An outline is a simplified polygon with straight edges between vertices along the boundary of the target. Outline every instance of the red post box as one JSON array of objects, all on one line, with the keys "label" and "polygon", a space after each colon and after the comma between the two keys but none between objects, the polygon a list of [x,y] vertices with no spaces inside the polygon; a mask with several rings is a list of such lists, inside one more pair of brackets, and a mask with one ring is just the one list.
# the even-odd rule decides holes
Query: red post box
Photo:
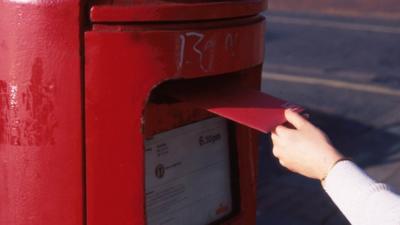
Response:
[{"label": "red post box", "polygon": [[30,225],[47,224],[70,225],[83,224],[84,207],[83,202],[83,144],[82,127],[81,48],[80,33],[81,28],[80,13],[81,4],[78,0],[53,1],[18,0],[0,1],[0,225]]},{"label": "red post box", "polygon": [[75,1],[58,2],[14,0],[0,3],[0,198],[0,224],[16,225],[20,224],[105,225],[114,224],[137,225],[206,225],[210,224],[255,225],[258,131],[267,132],[276,125],[284,122],[283,109],[290,106],[285,102],[259,92],[264,50],[265,19],[258,14],[267,6],[263,0],[174,2],[170,1],[122,1],[82,3]]}]

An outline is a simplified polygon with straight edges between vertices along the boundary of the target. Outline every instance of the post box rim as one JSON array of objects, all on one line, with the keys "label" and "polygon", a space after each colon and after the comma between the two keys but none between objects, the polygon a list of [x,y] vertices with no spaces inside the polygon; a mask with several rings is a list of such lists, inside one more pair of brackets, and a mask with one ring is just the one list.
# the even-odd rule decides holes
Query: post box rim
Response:
[{"label": "post box rim", "polygon": [[147,22],[167,22],[190,21],[198,21],[222,19],[234,18],[250,16],[259,14],[267,8],[267,2],[264,0],[246,0],[242,1],[231,1],[209,2],[183,3],[172,2],[154,3],[139,3],[128,5],[95,5],[90,8],[90,20],[94,23],[109,23],[107,22],[118,23]]}]

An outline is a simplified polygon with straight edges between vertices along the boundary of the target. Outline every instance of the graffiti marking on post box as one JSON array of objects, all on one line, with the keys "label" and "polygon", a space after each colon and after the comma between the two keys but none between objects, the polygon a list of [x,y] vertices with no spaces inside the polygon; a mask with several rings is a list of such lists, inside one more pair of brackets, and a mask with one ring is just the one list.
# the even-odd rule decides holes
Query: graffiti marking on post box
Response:
[{"label": "graffiti marking on post box", "polygon": [[180,40],[180,50],[178,62],[178,71],[181,71],[182,69],[184,58],[184,53],[186,42],[185,36],[183,35],[181,35],[179,36]]},{"label": "graffiti marking on post box", "polygon": [[202,42],[204,38],[204,34],[199,33],[195,32],[189,32],[185,35],[188,37],[194,36],[198,38],[194,45],[192,47],[193,51],[197,53],[199,55],[199,59],[200,67],[203,71],[206,71],[205,66],[204,68],[202,61],[203,63],[203,53],[198,47],[198,45]]},{"label": "graffiti marking on post box", "polygon": [[180,35],[179,38],[180,45],[179,54],[177,65],[178,72],[179,71],[181,71],[186,59],[185,56],[186,47],[187,41],[188,43],[187,38],[191,37],[195,37],[196,39],[192,45],[191,49],[194,52],[198,55],[198,60],[200,69],[204,72],[208,72],[212,67],[213,63],[213,55],[211,55],[210,54],[208,64],[205,60],[205,55],[207,52],[211,52],[210,50],[214,48],[215,48],[216,44],[215,40],[208,40],[203,46],[205,47],[201,47],[201,43],[205,41],[205,35],[201,33],[195,32],[188,32]]}]

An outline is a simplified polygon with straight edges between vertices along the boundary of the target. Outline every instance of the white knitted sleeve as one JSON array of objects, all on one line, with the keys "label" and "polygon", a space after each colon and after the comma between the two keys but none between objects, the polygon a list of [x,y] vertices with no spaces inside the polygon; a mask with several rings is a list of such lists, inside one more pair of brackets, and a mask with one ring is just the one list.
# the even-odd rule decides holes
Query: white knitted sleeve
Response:
[{"label": "white knitted sleeve", "polygon": [[350,161],[341,161],[332,168],[325,180],[323,186],[325,190],[333,201],[349,221],[353,225],[400,225],[400,197],[389,190],[388,186],[384,184],[376,182],[370,178],[356,165]]}]

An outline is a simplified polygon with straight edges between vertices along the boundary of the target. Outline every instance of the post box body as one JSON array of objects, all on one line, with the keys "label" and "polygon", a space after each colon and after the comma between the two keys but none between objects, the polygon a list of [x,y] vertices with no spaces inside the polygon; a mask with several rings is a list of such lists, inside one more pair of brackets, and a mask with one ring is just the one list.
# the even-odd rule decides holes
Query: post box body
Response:
[{"label": "post box body", "polygon": [[[99,25],[85,35],[85,51],[86,73],[85,77],[86,111],[87,194],[88,224],[94,225],[105,224],[119,224],[142,225],[146,224],[145,197],[145,140],[156,134],[167,131],[212,117],[210,113],[195,107],[189,103],[155,103],[151,101],[152,93],[169,80],[184,80],[181,85],[185,86],[185,80],[196,80],[207,89],[207,84],[218,83],[222,86],[229,81],[237,84],[238,89],[245,87],[259,89],[261,77],[261,65],[263,60],[264,38],[264,18],[257,16],[253,16],[248,18],[224,21],[204,21],[200,23],[165,24],[152,27],[132,25]],[[237,212],[218,224],[245,225],[255,224],[258,133],[250,128],[234,123],[233,128],[237,157],[238,174],[240,178],[237,204],[239,204]]]},{"label": "post box body", "polygon": [[81,68],[80,17],[81,3],[75,0],[57,1],[0,1],[0,225],[30,225],[47,224],[70,225],[82,224],[84,220],[83,193],[83,159]]},{"label": "post box body", "polygon": [[[238,90],[249,88],[257,90],[260,86],[264,48],[264,18],[258,15],[266,6],[264,1],[220,1],[194,2],[150,1],[126,2],[32,1],[17,0],[0,2],[0,200],[0,224],[19,225],[39,224],[82,225],[107,225],[111,224],[138,225],[150,224],[146,207],[146,143],[153,138],[178,129],[221,119],[189,101],[173,101],[159,96],[159,91],[172,84],[190,88],[189,84],[208,90],[229,83]],[[258,132],[234,121],[226,121],[229,138],[230,169],[232,200],[232,212],[211,224],[255,225]],[[222,204],[215,213],[225,211]],[[206,189],[212,186],[204,184],[200,187]]]}]

